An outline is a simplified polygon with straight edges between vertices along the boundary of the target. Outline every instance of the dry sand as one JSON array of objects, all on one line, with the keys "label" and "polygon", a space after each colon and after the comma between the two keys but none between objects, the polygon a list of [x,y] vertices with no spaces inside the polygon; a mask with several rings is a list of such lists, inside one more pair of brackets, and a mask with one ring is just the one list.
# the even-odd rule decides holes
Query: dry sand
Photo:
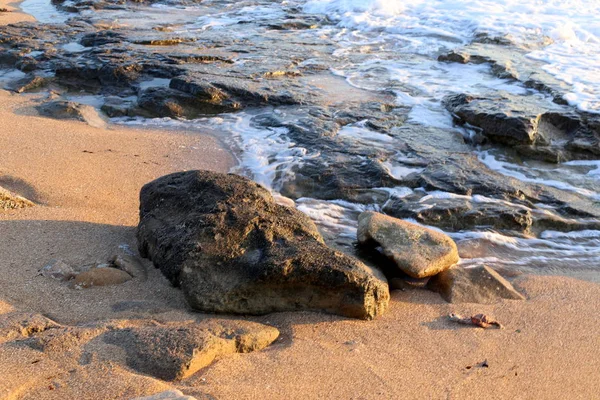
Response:
[{"label": "dry sand", "polygon": [[[449,305],[436,294],[419,290],[393,291],[389,312],[374,322],[355,321],[316,313],[282,313],[251,319],[278,327],[282,336],[269,348],[261,352],[227,357],[174,386],[186,394],[202,398],[235,399],[471,399],[600,399],[600,285],[570,278],[522,276],[513,283],[527,296],[528,301],[504,301],[495,305]],[[190,318],[182,296],[153,268],[147,281],[132,280],[121,285],[74,291],[61,283],[38,276],[38,269],[54,257],[77,265],[103,260],[126,247],[135,249],[134,227],[137,223],[138,193],[144,183],[172,171],[200,168],[226,172],[235,160],[216,139],[205,135],[126,129],[97,129],[80,122],[57,121],[34,116],[31,106],[36,97],[12,95],[0,90],[0,184],[38,203],[37,207],[0,213],[0,315],[14,309],[42,314],[62,324],[76,324],[107,319],[169,320]],[[160,392],[173,386],[105,360],[82,360],[71,354],[50,354],[8,342],[0,345],[0,399],[124,399]],[[504,323],[504,330],[486,330],[453,324],[445,318],[450,311],[465,314],[485,312]],[[0,24],[32,19],[19,13],[0,13]],[[139,309],[118,308],[129,301],[139,301]]]}]

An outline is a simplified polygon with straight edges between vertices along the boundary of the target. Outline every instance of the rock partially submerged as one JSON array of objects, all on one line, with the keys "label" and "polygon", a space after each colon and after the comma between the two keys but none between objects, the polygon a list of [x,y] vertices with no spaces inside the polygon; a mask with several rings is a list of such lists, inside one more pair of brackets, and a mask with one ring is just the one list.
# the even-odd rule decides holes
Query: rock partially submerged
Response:
[{"label": "rock partially submerged", "polygon": [[437,292],[447,301],[451,303],[472,303],[489,304],[496,303],[502,299],[525,300],[524,296],[517,291],[510,283],[491,268],[486,266],[480,266],[473,268],[464,268],[456,266],[445,271],[431,278],[426,287]]},{"label": "rock partially submerged", "polygon": [[310,218],[297,210],[277,204],[266,189],[243,177],[204,171],[190,171],[164,176],[144,186],[141,192],[140,221],[137,234],[140,254],[151,259],[154,263],[173,284],[181,287],[190,305],[201,311],[247,314],[262,314],[279,311],[306,310],[318,310],[356,318],[371,319],[383,313],[389,301],[389,288],[383,274],[346,255],[328,248]]},{"label": "rock partially submerged", "polygon": [[362,246],[371,247],[381,247],[382,252],[388,257],[393,260],[400,271],[414,278],[425,278],[440,273],[459,261],[457,246],[447,235],[421,226],[371,211],[360,213],[358,231],[358,241]]},{"label": "rock partially submerged", "polygon": [[600,154],[600,131],[597,127],[596,117],[579,114],[561,105],[550,103],[544,105],[540,99],[534,96],[519,96],[506,93],[501,93],[494,97],[478,97],[465,94],[452,95],[445,98],[444,103],[446,107],[460,124],[467,124],[493,142],[514,146],[519,153],[533,158],[551,162],[557,162],[573,159],[596,159]]}]

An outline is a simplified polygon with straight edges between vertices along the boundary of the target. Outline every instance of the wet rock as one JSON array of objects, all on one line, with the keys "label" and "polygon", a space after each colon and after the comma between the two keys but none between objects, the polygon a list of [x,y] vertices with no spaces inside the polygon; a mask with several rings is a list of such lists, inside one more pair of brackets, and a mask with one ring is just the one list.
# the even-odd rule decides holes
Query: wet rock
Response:
[{"label": "wet rock", "polygon": [[445,107],[458,118],[459,122],[482,129],[482,133],[486,136],[501,143],[512,144],[533,144],[536,138],[539,114],[532,110],[527,110],[524,103],[520,110],[506,105],[506,99],[500,98],[489,99],[476,97],[464,94],[447,96],[444,100]]},{"label": "wet rock", "polygon": [[464,268],[455,266],[431,278],[427,285],[428,289],[438,292],[447,301],[451,303],[471,303],[490,304],[495,303],[502,299],[525,300],[524,296],[514,289],[511,283],[506,280],[490,267],[484,266],[480,266],[473,268]]},{"label": "wet rock", "polygon": [[324,311],[357,318],[371,319],[383,313],[389,300],[387,283],[383,275],[354,259],[327,247],[312,221],[305,215],[294,209],[276,204],[269,192],[255,183],[239,176],[219,174],[207,171],[191,171],[165,176],[144,186],[141,192],[140,221],[137,234],[140,254],[151,259],[154,263],[172,283],[182,288],[189,303],[193,308],[204,311],[249,314],[263,314],[277,311],[308,310]]},{"label": "wet rock", "polygon": [[134,116],[140,113],[135,111],[136,103],[135,101],[130,100],[115,96],[109,96],[105,98],[104,104],[101,107],[101,111],[111,118],[117,117]]},{"label": "wet rock", "polygon": [[94,287],[95,286],[104,286],[122,284],[132,279],[132,276],[126,272],[116,268],[108,267],[101,267],[97,268],[93,268],[88,271],[78,274],[73,281],[73,287],[77,289]]},{"label": "wet rock", "polygon": [[109,260],[115,267],[127,273],[135,278],[147,279],[147,271],[145,267],[140,259],[134,256],[126,255],[116,255]]},{"label": "wet rock", "polygon": [[518,152],[531,158],[552,162],[558,162],[577,158],[589,159],[597,158],[600,153],[600,134],[587,121],[588,117],[558,105],[546,104],[545,108],[543,100],[534,96],[517,96],[506,93],[502,93],[495,97],[483,98],[463,94],[447,96],[444,100],[445,107],[454,115],[456,121],[461,124],[467,124],[470,128],[479,130],[481,134],[493,142],[514,146]]},{"label": "wet rock", "polygon": [[125,36],[122,34],[113,30],[104,30],[84,35],[79,42],[82,46],[89,47],[96,47],[105,45],[110,44],[119,44],[126,41]]},{"label": "wet rock", "polygon": [[68,281],[74,278],[77,274],[73,267],[67,264],[61,260],[52,260],[39,271],[42,276],[64,282]]},{"label": "wet rock", "polygon": [[173,78],[170,83],[170,87],[190,94],[207,103],[237,109],[259,106],[270,105],[278,106],[285,105],[296,105],[305,102],[298,91],[291,91],[286,88],[286,83],[270,80],[266,81],[235,78],[229,77],[189,74],[185,76]]},{"label": "wet rock", "polygon": [[21,93],[30,92],[36,90],[41,89],[49,85],[53,80],[53,78],[49,77],[38,76],[33,74],[29,74],[29,75],[15,82],[10,84],[7,88],[17,93]]},{"label": "wet rock", "polygon": [[218,114],[223,112],[234,111],[236,107],[215,103],[211,101],[205,101],[193,95],[176,90],[167,88],[149,88],[141,93],[138,99],[138,106],[146,112],[150,117],[160,117],[183,118],[192,119],[204,115]]},{"label": "wet rock", "polygon": [[169,326],[130,328],[115,331],[107,333],[104,338],[105,342],[122,347],[127,352],[127,362],[128,366],[141,373],[150,375],[168,381],[179,380],[189,376],[212,363],[215,358],[238,352],[242,353],[260,350],[268,346],[278,337],[279,333],[277,329],[263,325],[246,322],[241,322],[236,326],[229,322],[229,326],[208,328],[195,325],[185,326]]},{"label": "wet rock", "polygon": [[0,210],[20,209],[34,206],[35,204],[29,200],[12,192],[5,189],[0,186]]},{"label": "wet rock", "polygon": [[101,128],[105,128],[107,124],[104,118],[98,113],[94,107],[73,102],[60,100],[44,103],[37,108],[41,115],[57,119],[73,119],[85,122],[94,127]]},{"label": "wet rock", "polygon": [[397,267],[404,273],[414,278],[424,278],[440,273],[459,261],[457,246],[449,237],[439,232],[375,212],[367,211],[359,215],[358,240],[361,245],[367,247],[381,247],[383,253],[394,261]]},{"label": "wet rock", "polygon": [[521,205],[491,199],[487,202],[476,202],[471,200],[466,196],[454,196],[447,198],[424,197],[417,199],[412,196],[392,200],[385,205],[384,212],[398,218],[409,218],[425,225],[435,226],[448,231],[472,230],[476,228],[491,228],[496,230],[525,233],[529,232],[533,224],[534,218],[530,209]]}]

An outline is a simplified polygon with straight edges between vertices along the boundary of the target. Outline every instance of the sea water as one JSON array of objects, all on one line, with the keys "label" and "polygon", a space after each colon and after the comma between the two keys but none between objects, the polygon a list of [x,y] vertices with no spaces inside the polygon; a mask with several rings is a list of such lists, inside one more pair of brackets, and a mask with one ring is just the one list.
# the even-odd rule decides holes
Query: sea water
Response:
[{"label": "sea water", "polygon": [[[434,128],[443,128],[468,136],[468,131],[453,125],[452,118],[440,102],[446,94],[459,93],[483,94],[502,91],[518,95],[535,96],[540,104],[551,104],[552,99],[517,82],[495,77],[489,65],[439,63],[437,55],[466,46],[480,35],[507,38],[533,61],[542,62],[542,69],[567,85],[563,100],[582,111],[600,114],[600,0],[335,0],[239,1],[205,0],[192,12],[166,4],[152,5],[179,20],[181,32],[225,30],[244,39],[244,29],[231,29],[241,21],[278,18],[285,15],[284,7],[295,7],[309,13],[327,17],[333,24],[298,34],[316,38],[325,37],[335,43],[334,56],[348,62],[329,71],[354,87],[369,91],[386,91],[394,94],[397,105],[409,108],[408,122]],[[485,263],[490,265],[551,273],[578,273],[600,281],[600,231],[590,230],[565,233],[546,230],[536,237],[514,237],[487,230],[449,233],[459,244],[463,266]],[[319,157],[313,149],[299,147],[288,137],[286,128],[264,128],[253,123],[253,118],[260,113],[277,113],[283,111],[267,108],[190,121],[166,119],[120,119],[119,123],[183,127],[190,130],[219,132],[228,138],[240,161],[234,172],[244,173],[276,193],[286,180],[293,178],[293,169],[312,157]],[[600,201],[600,161],[576,160],[557,165],[538,162],[516,162],[500,151],[474,149],[483,165],[497,172],[524,182],[538,183]],[[297,207],[314,219],[329,238],[346,244],[355,237],[357,215],[364,210],[381,210],[382,204],[355,204],[342,199],[328,201],[301,197],[296,202]],[[393,147],[393,137],[369,129],[364,122],[343,127],[339,137],[368,146]],[[457,194],[396,187],[376,189],[393,199],[405,197],[418,190],[428,198],[443,198]],[[385,164],[391,175],[400,178],[420,170],[401,162],[403,155],[399,152],[395,160]],[[503,201],[482,196],[462,196],[472,202],[492,202]],[[537,204],[536,212],[552,211],[552,205]],[[525,206],[508,204],[516,208]]]}]

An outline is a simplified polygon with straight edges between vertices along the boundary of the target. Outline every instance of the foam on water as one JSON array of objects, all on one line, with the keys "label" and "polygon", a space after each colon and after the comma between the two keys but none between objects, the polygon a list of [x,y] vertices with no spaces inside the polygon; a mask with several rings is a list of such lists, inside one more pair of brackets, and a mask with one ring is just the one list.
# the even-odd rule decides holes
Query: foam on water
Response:
[{"label": "foam on water", "polygon": [[[312,0],[303,5],[306,12],[326,14],[341,27],[360,32],[383,34],[400,43],[399,48],[405,52],[433,55],[443,50],[452,49],[470,42],[477,33],[487,33],[493,36],[504,36],[508,34],[517,44],[534,49],[528,56],[548,63],[544,70],[572,86],[565,98],[568,102],[585,111],[600,113],[600,17],[600,2],[593,0],[374,0]],[[540,46],[548,41],[552,44]]]},{"label": "foam on water", "polygon": [[[479,160],[489,168],[502,174],[519,180],[525,182],[542,184],[559,189],[576,193],[600,201],[600,181],[596,177],[596,173],[592,174],[586,173],[590,178],[587,182],[593,189],[576,186],[568,182],[583,180],[584,176],[578,176],[574,170],[567,171],[562,180],[553,179],[548,177],[540,176],[540,171],[533,168],[528,168],[524,166],[515,164],[501,159],[502,156],[498,156],[489,151],[481,151],[478,156]],[[562,165],[569,166],[597,166],[599,161],[571,161]],[[548,171],[541,171],[553,176],[561,172],[559,167]]]},{"label": "foam on water", "polygon": [[38,21],[42,23],[65,23],[71,16],[69,13],[57,10],[50,0],[24,0],[19,6],[23,12],[31,15]]}]

